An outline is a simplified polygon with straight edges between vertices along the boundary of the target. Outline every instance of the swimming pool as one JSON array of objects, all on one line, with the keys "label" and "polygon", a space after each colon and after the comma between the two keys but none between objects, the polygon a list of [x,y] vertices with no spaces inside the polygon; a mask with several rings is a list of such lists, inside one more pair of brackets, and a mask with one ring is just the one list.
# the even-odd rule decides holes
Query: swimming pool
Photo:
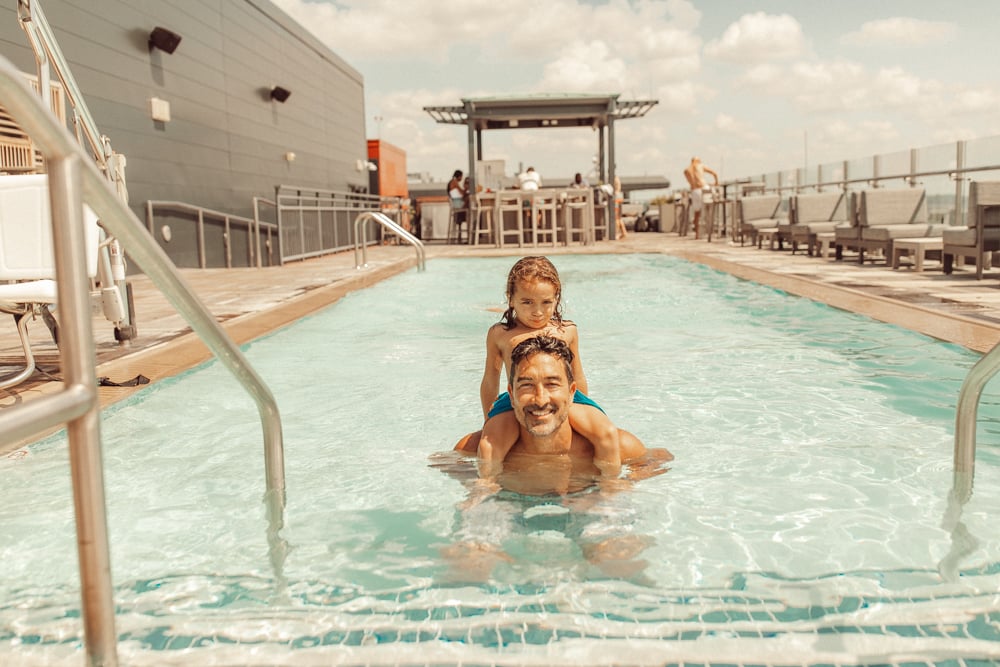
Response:
[{"label": "swimming pool", "polygon": [[[486,328],[497,319],[506,273],[515,258],[433,260],[427,272],[398,275],[249,346],[247,355],[276,394],[285,426],[288,554],[276,575],[268,555],[259,421],[253,403],[216,363],[154,386],[104,414],[103,431],[120,654],[123,664],[660,664],[680,662],[727,664],[957,663],[1000,658],[1000,466],[997,392],[988,388],[982,405],[975,489],[957,527],[944,526],[951,475],[954,408],[960,382],[978,355],[906,331],[802,300],[664,255],[554,256],[563,279],[567,316],[580,324],[582,355],[593,395],[617,423],[676,456],[668,472],[604,499],[587,493],[563,505],[500,496],[466,510],[467,489],[451,473],[469,469],[445,455],[460,435],[479,427],[479,392]],[[72,506],[65,442],[55,437],[0,461],[0,663],[80,665],[82,652]],[[614,577],[587,552],[605,536],[621,547]],[[471,555],[460,547],[469,533],[499,544],[506,557]]]}]

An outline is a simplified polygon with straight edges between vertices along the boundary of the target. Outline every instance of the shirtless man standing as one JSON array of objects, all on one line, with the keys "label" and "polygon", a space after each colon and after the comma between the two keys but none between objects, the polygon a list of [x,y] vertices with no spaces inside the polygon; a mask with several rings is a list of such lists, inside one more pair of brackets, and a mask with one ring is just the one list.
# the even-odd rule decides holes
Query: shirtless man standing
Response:
[{"label": "shirtless man standing", "polygon": [[694,213],[693,225],[696,241],[699,237],[699,221],[704,201],[704,192],[710,189],[705,180],[705,172],[711,174],[714,179],[714,185],[718,186],[719,182],[717,173],[703,164],[698,157],[692,157],[690,165],[683,171],[691,190],[691,206]]}]

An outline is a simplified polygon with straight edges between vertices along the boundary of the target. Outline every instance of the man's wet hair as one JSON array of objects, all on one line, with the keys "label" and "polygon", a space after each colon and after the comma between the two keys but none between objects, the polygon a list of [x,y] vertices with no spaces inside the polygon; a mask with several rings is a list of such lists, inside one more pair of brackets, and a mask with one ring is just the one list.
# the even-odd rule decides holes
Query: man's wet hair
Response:
[{"label": "man's wet hair", "polygon": [[540,353],[545,353],[563,360],[568,381],[572,383],[574,379],[572,364],[574,356],[572,351],[567,343],[561,339],[545,335],[540,335],[526,339],[514,347],[511,354],[511,376],[516,378],[516,371],[520,363],[528,358]]}]

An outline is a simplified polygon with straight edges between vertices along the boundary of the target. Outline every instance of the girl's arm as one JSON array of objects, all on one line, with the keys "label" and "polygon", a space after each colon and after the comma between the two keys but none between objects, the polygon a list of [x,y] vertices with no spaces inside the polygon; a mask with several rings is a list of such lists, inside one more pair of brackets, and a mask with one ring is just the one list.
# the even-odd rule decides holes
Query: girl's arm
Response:
[{"label": "girl's arm", "polygon": [[574,379],[577,385],[577,389],[584,394],[588,394],[588,386],[585,374],[583,369],[578,346],[578,328],[573,324],[569,324],[566,329],[566,340],[573,354],[572,368],[574,375]]},{"label": "girl's arm", "polygon": [[486,349],[486,358],[484,374],[481,383],[480,394],[484,420],[486,419],[489,411],[498,394],[501,374],[504,362],[498,339],[499,335],[498,325],[494,325],[490,329],[487,336]]}]

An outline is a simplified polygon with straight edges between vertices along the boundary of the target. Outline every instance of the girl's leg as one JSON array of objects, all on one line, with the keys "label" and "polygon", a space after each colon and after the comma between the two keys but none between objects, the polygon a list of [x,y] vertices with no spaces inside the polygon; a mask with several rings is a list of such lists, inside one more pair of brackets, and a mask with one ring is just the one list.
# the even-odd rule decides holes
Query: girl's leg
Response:
[{"label": "girl's leg", "polygon": [[605,475],[617,476],[620,471],[621,457],[620,435],[619,430],[601,410],[589,405],[573,403],[569,411],[569,420],[573,429],[593,444],[595,452],[594,461]]},{"label": "girl's leg", "polygon": [[480,468],[482,476],[493,476],[498,473],[504,459],[519,437],[519,426],[513,411],[507,411],[490,418],[486,422],[483,427],[478,450],[478,457],[484,465]]}]

